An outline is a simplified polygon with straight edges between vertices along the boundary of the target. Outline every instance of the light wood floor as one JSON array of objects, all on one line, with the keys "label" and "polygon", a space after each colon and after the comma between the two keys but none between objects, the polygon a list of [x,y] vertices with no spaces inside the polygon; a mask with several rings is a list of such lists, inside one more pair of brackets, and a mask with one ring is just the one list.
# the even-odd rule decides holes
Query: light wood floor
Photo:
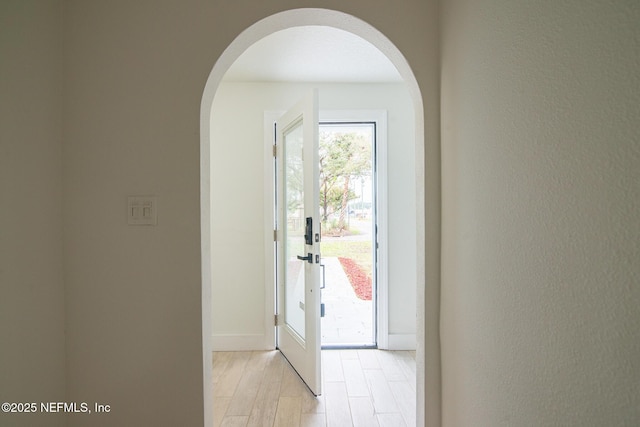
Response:
[{"label": "light wood floor", "polygon": [[276,351],[234,352],[215,352],[213,357],[214,395],[214,427],[277,426],[313,427],[317,426],[340,427],[358,426],[369,427],[412,427],[416,425],[415,353],[403,351],[355,350],[323,350],[322,354],[323,396],[314,397],[280,353]]}]

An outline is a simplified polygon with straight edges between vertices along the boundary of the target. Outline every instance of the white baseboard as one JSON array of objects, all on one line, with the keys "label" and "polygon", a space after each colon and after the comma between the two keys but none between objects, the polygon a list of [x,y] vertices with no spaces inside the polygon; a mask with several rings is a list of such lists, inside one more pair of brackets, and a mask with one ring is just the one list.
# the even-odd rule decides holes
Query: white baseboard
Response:
[{"label": "white baseboard", "polygon": [[416,334],[388,334],[388,350],[416,350]]},{"label": "white baseboard", "polygon": [[242,351],[265,350],[265,338],[264,334],[246,335],[216,335],[212,335],[213,351]]},{"label": "white baseboard", "polygon": [[[253,335],[212,335],[213,351],[243,351],[266,350],[265,343],[265,338],[264,334],[257,334]],[[390,334],[388,337],[388,350],[416,350],[416,334]]]}]

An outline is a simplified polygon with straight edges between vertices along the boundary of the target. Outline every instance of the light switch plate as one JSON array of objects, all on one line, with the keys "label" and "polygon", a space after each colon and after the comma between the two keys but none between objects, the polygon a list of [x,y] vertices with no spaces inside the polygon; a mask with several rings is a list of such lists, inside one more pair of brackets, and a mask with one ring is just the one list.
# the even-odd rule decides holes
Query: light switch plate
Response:
[{"label": "light switch plate", "polygon": [[157,225],[157,198],[154,196],[130,196],[128,199],[128,212],[127,216],[129,225]]}]

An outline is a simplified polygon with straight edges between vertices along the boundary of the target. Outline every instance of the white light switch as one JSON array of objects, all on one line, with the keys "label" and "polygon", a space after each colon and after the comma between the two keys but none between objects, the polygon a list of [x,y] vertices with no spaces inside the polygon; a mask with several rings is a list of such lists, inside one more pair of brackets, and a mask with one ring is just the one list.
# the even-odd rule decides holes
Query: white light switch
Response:
[{"label": "white light switch", "polygon": [[130,196],[128,199],[128,225],[157,225],[157,198],[154,196]]}]

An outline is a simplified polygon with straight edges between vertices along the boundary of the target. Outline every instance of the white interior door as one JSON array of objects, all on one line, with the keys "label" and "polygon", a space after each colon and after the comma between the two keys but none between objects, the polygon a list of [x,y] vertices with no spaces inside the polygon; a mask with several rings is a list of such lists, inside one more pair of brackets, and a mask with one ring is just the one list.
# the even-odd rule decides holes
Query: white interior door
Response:
[{"label": "white interior door", "polygon": [[320,236],[319,213],[318,110],[317,91],[312,92],[276,121],[277,193],[277,277],[278,285],[277,346],[315,395],[321,393],[320,277],[320,261],[319,244]]}]

